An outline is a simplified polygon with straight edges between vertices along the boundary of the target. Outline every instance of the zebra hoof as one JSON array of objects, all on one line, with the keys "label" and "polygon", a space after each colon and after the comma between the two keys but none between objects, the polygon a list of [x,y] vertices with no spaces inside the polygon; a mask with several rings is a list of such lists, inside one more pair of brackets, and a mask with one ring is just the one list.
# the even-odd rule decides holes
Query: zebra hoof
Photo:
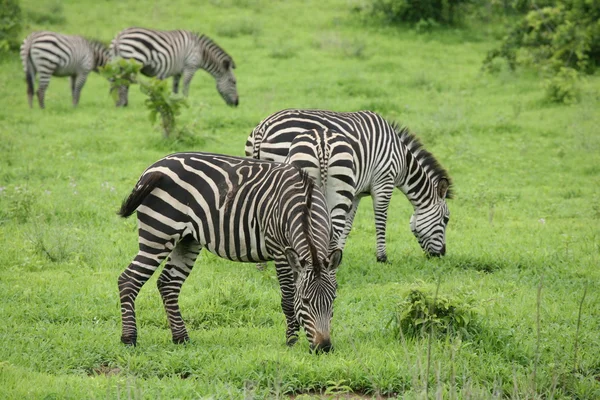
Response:
[{"label": "zebra hoof", "polygon": [[135,347],[137,344],[137,337],[126,337],[122,336],[121,338],[121,342],[126,345],[129,346]]},{"label": "zebra hoof", "polygon": [[286,344],[289,348],[290,347],[294,346],[297,342],[298,341],[298,337],[297,336],[293,336],[288,338],[287,337]]},{"label": "zebra hoof", "polygon": [[185,335],[186,336],[177,337],[173,337],[173,343],[176,344],[184,344],[189,342],[190,341],[189,336]]},{"label": "zebra hoof", "polygon": [[384,263],[388,263],[389,265],[389,262],[387,256],[388,255],[384,255],[382,256],[377,256],[377,262]]}]

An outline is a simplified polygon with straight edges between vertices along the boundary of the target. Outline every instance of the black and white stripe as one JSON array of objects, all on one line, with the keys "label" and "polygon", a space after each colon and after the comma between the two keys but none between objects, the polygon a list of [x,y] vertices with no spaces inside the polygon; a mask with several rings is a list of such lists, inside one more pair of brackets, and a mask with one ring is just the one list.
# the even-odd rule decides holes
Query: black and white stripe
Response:
[{"label": "black and white stripe", "polygon": [[[328,129],[311,129],[295,136],[288,148],[280,149],[285,158],[284,162],[293,164],[307,172],[321,188],[326,198],[328,209],[331,215],[333,233],[330,248],[331,252],[337,248],[343,250],[345,239],[343,235],[347,216],[351,208],[353,199],[355,195],[355,180],[354,151],[348,139],[343,135],[334,132]],[[260,151],[258,147],[246,150],[246,156],[250,156],[256,159],[260,159]]]},{"label": "black and white stripe", "polygon": [[407,197],[414,207],[414,213],[411,219],[410,226],[420,245],[427,254],[435,256],[445,255],[446,249],[445,232],[449,217],[446,198],[451,198],[451,182],[447,173],[409,130],[390,123],[377,114],[369,111],[350,112],[346,113],[318,110],[306,110],[288,109],[276,113],[263,120],[251,133],[246,144],[246,154],[258,154],[259,159],[279,161],[284,161],[291,144],[296,136],[309,129],[328,129],[347,136],[355,152],[356,182],[356,193],[342,237],[342,244],[349,233],[361,197],[372,195],[377,241],[377,261],[387,261],[385,238],[388,209],[394,187],[398,187]]},{"label": "black and white stripe", "polygon": [[39,87],[37,91],[37,95],[40,108],[45,108],[44,98],[51,76],[71,77],[72,100],[74,107],[78,104],[81,91],[86,81],[88,74],[92,71],[98,72],[98,67],[104,66],[111,58],[107,47],[97,40],[90,40],[80,36],[65,35],[58,33],[46,31],[32,32],[26,39],[21,46],[20,54],[25,73],[29,106],[33,106],[34,85],[36,73],[39,77]]},{"label": "black and white stripe", "polygon": [[[114,57],[120,57],[126,59],[133,59],[142,64],[141,73],[147,76],[163,79],[173,76],[173,92],[178,93],[180,80],[183,76],[183,94],[187,97],[191,80],[198,69],[203,69],[212,75],[217,83],[217,90],[228,105],[237,106],[239,102],[236,85],[236,81],[233,71],[235,64],[232,58],[220,47],[207,36],[183,30],[164,31],[133,27],[120,31],[111,43],[111,52]],[[119,89],[119,99],[117,106],[127,105],[127,95],[128,87],[124,86]]]},{"label": "black and white stripe", "polygon": [[164,259],[168,259],[157,282],[166,310],[174,342],[179,343],[189,339],[178,305],[178,297],[183,283],[188,276],[201,249],[205,248],[216,255],[235,261],[252,262],[274,260],[282,296],[282,306],[287,322],[286,340],[290,346],[296,342],[300,325],[304,328],[313,349],[327,351],[331,348],[330,335],[330,324],[337,285],[334,273],[341,260],[341,251],[328,252],[327,245],[331,236],[330,219],[323,194],[308,175],[294,166],[236,157],[204,153],[176,153],[168,156],[151,165],[142,175],[132,192],[122,205],[119,214],[125,218],[137,210],[139,229],[139,252],[119,278],[123,330],[121,340],[127,344],[136,344],[137,336],[134,302],[142,286],[151,276]]}]

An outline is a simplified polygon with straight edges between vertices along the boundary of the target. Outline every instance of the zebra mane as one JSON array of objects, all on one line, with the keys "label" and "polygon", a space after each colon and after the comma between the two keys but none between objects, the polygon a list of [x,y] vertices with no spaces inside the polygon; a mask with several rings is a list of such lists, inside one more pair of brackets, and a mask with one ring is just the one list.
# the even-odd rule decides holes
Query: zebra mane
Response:
[{"label": "zebra mane", "polygon": [[448,173],[440,164],[430,152],[425,149],[419,139],[405,126],[400,126],[397,122],[393,122],[391,125],[401,141],[407,148],[436,184],[442,179],[448,180],[448,188],[446,198],[452,199],[454,195],[452,181]]},{"label": "zebra mane", "polygon": [[213,56],[214,61],[220,58],[222,60],[226,60],[230,63],[232,68],[236,68],[235,62],[234,62],[232,57],[215,42],[207,36],[198,32],[193,32],[198,38],[199,42],[204,44],[208,50],[209,49]]}]

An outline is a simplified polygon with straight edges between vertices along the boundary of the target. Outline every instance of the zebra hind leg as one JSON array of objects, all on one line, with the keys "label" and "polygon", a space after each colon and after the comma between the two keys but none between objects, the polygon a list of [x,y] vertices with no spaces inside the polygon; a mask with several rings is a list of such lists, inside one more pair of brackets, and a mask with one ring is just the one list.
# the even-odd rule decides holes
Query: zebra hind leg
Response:
[{"label": "zebra hind leg", "polygon": [[49,85],[50,76],[48,75],[44,75],[40,74],[39,81],[39,86],[37,92],[38,102],[41,109],[45,108],[45,93]]},{"label": "zebra hind leg", "polygon": [[77,106],[79,102],[81,91],[85,83],[87,78],[87,74],[83,74],[75,75],[70,77],[71,81],[72,99],[73,106]]},{"label": "zebra hind leg", "polygon": [[140,244],[140,250],[132,262],[119,277],[118,284],[120,295],[122,322],[122,334],[121,339],[122,343],[135,346],[137,343],[137,329],[135,309],[135,300],[141,288],[171,251],[165,247],[161,249],[153,248]]},{"label": "zebra hind leg", "polygon": [[178,302],[179,295],[183,284],[190,273],[202,247],[201,248],[200,244],[192,239],[184,239],[175,246],[168,259],[163,270],[158,279],[157,283],[158,289],[161,295],[172,334],[173,341],[176,345],[190,340],[183,320],[181,314]]}]

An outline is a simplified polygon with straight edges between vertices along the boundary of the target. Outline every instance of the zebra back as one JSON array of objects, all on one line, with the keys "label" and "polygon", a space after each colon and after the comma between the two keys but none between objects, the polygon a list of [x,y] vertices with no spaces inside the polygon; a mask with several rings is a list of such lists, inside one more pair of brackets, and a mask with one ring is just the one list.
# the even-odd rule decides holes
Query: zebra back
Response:
[{"label": "zebra back", "polygon": [[328,209],[331,215],[333,233],[330,243],[330,250],[344,247],[340,241],[345,226],[347,214],[350,210],[353,199],[356,193],[355,182],[356,182],[355,171],[354,152],[351,145],[345,136],[326,129],[313,129],[296,135],[290,145],[285,162],[295,165],[308,173],[320,187],[325,195]]},{"label": "zebra back", "polygon": [[[356,195],[371,194],[374,198],[378,251],[378,260],[383,261],[387,259],[385,248],[385,236],[387,213],[393,188],[398,187],[407,197],[415,209],[411,222],[411,228],[423,249],[431,255],[445,254],[445,229],[449,215],[445,199],[452,197],[452,182],[448,174],[429,152],[425,151],[420,143],[408,130],[386,120],[376,113],[368,111],[348,112],[336,112],[324,110],[310,110],[286,109],[275,113],[264,119],[251,133],[246,143],[246,154],[266,160],[283,161],[294,138],[306,130],[315,129],[329,129],[344,135],[350,141],[356,156]],[[358,201],[349,216],[350,226]],[[345,231],[349,231],[348,224]]]}]

